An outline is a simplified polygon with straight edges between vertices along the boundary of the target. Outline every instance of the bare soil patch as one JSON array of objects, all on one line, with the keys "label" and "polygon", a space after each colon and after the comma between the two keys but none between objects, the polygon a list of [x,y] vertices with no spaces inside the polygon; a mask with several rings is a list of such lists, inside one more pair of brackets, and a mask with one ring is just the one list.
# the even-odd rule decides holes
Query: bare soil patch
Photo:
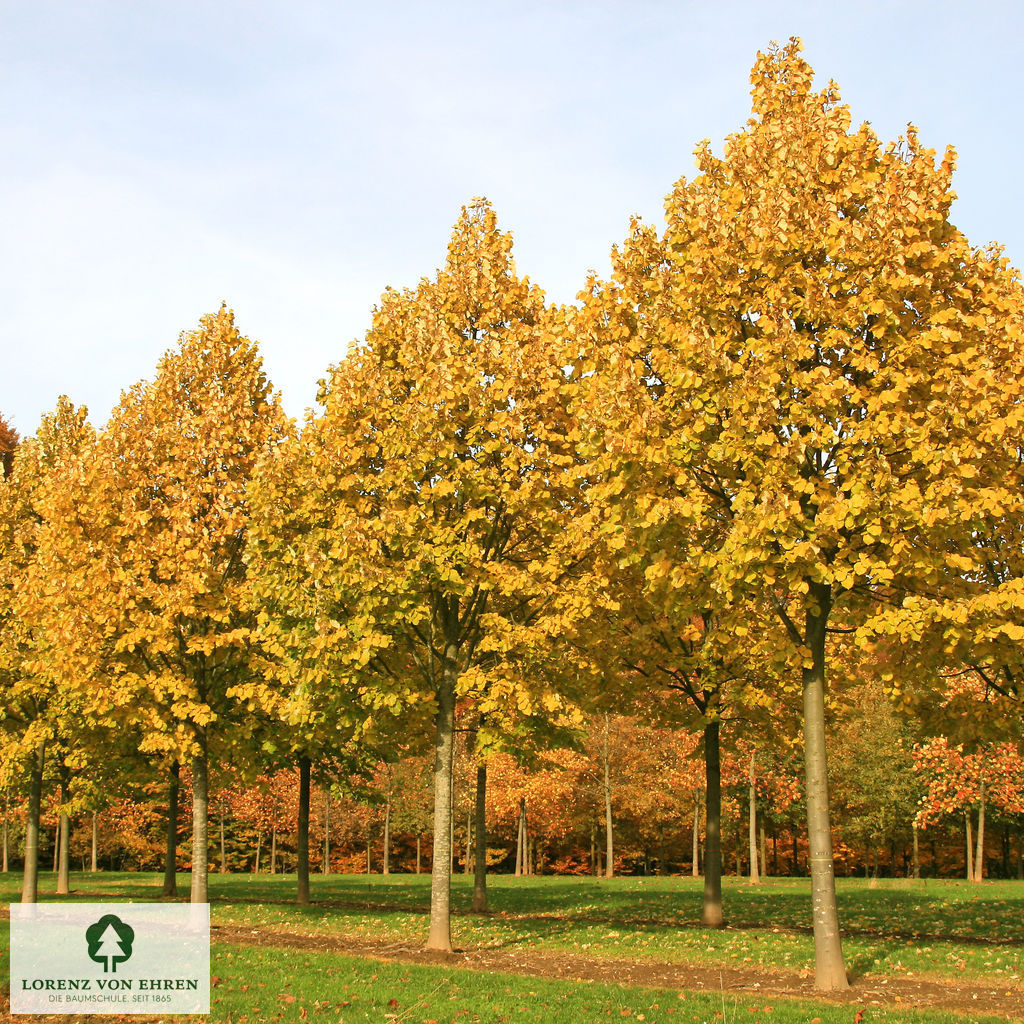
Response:
[{"label": "bare soil patch", "polygon": [[1008,1020],[1024,1016],[1024,989],[917,978],[912,976],[880,978],[854,977],[847,993],[821,993],[814,988],[813,973],[756,970],[732,967],[589,958],[576,954],[539,953],[486,948],[459,950],[452,953],[429,952],[413,946],[363,939],[231,926],[212,926],[212,939],[217,942],[283,947],[374,958],[379,960],[447,966],[480,971],[620,984],[625,986],[714,991],[740,996],[785,997],[850,1004],[947,1009],[970,1016],[980,1014],[1003,1015]]}]

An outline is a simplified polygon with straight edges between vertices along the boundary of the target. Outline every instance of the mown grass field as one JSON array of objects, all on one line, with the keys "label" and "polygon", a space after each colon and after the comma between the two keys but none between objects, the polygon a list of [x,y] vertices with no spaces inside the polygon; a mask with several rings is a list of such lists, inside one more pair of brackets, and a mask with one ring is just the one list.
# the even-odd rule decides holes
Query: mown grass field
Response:
[{"label": "mown grass field", "polygon": [[[928,882],[839,880],[839,897],[847,964],[855,984],[879,986],[898,979],[916,978],[967,985],[997,985],[1021,1011],[1015,1016],[913,1010],[897,1005],[858,1005],[764,997],[750,992],[692,992],[565,980],[514,973],[515,956],[536,955],[628,964],[672,964],[807,976],[814,966],[809,921],[809,882],[805,879],[770,879],[756,888],[732,877],[725,880],[726,929],[711,932],[696,927],[701,899],[700,880],[677,878],[490,877],[490,914],[470,915],[471,879],[454,876],[454,945],[468,951],[488,950],[513,965],[509,970],[469,971],[453,963],[417,964],[314,947],[346,942],[417,948],[425,939],[429,886],[428,876],[314,876],[312,907],[294,906],[294,876],[211,875],[212,925],[226,934],[224,942],[214,937],[212,972],[216,979],[210,1021],[244,1024],[274,1020],[425,1022],[580,1022],[606,1020],[712,1022],[853,1024],[860,1009],[862,1022],[1024,1021],[1024,885],[1013,882],[972,885],[950,881]],[[159,899],[159,876],[102,873],[73,875],[73,899],[127,901]],[[20,877],[0,875],[0,899],[18,901]],[[312,948],[289,948],[274,940],[274,933],[308,937]],[[40,899],[51,900],[55,882],[44,874]],[[187,893],[188,876],[179,876],[180,892]],[[2,975],[7,976],[5,940]]]}]

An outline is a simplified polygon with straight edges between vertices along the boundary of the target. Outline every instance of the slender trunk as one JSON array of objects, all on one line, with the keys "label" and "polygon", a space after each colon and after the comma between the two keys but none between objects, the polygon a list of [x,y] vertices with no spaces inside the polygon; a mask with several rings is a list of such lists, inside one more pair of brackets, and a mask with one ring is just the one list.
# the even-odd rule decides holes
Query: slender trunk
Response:
[{"label": "slender trunk", "polygon": [[296,902],[301,905],[308,905],[310,901],[309,868],[309,827],[310,805],[310,785],[311,765],[309,757],[302,755],[299,759],[299,791],[297,833],[297,889]]},{"label": "slender trunk", "polygon": [[836,897],[830,818],[824,707],[826,622],[831,605],[831,590],[828,585],[811,582],[809,596],[813,604],[806,612],[806,643],[812,654],[812,665],[803,669],[805,763],[808,834],[813,913],[816,988],[823,990],[841,990],[849,987],[842,951]]},{"label": "slender trunk", "polygon": [[978,825],[977,848],[974,881],[980,883],[984,876],[984,850],[986,803],[985,783],[982,779],[980,787],[980,801]]},{"label": "slender trunk", "polygon": [[40,813],[43,777],[45,765],[45,741],[37,746],[33,756],[30,771],[30,783],[25,838],[25,851],[21,903],[37,903],[38,889]]},{"label": "slender trunk", "polygon": [[487,763],[481,762],[477,767],[475,803],[474,854],[474,885],[472,910],[477,913],[487,912],[487,892],[486,888],[487,862],[486,796],[487,786]]},{"label": "slender trunk", "polygon": [[430,919],[426,949],[451,952],[450,897],[452,846],[451,838],[452,818],[452,776],[454,744],[455,681],[457,676],[457,649],[453,643],[446,647],[442,674],[438,683],[434,772],[434,816]]},{"label": "slender trunk", "polygon": [[590,833],[590,873],[594,875],[597,871],[596,831],[595,828],[592,825]]},{"label": "slender trunk", "polygon": [[699,858],[699,826],[700,804],[700,791],[698,790],[695,794],[693,818],[692,837],[692,877],[696,878],[700,875]]},{"label": "slender trunk", "polygon": [[65,812],[60,813],[60,835],[58,873],[57,895],[68,895],[70,891],[70,866],[69,859],[71,822],[69,815]]},{"label": "slender trunk", "polygon": [[613,828],[608,738],[609,716],[605,712],[604,718],[603,751],[604,792],[605,812],[606,851],[605,856],[605,877],[610,878],[614,877],[614,859]]},{"label": "slender trunk", "polygon": [[416,841],[416,873],[417,875],[421,874],[421,836],[417,834]]},{"label": "slender trunk", "polygon": [[758,863],[757,836],[756,794],[755,781],[755,754],[751,752],[749,762],[749,842],[750,880],[751,884],[759,884],[760,878]]},{"label": "slender trunk", "polygon": [[467,808],[467,826],[465,838],[465,853],[463,869],[463,874],[468,874],[471,872],[472,840],[472,816],[473,812],[472,808]]},{"label": "slender trunk", "polygon": [[208,765],[205,732],[201,738],[201,753],[192,760],[193,801],[193,830],[191,886],[190,903],[209,903],[208,896]]},{"label": "slender trunk", "polygon": [[272,825],[272,835],[270,861],[270,874],[272,875],[276,874],[276,825]]},{"label": "slender trunk", "polygon": [[390,825],[391,803],[389,798],[386,803],[384,825],[384,835],[383,840],[384,844],[383,855],[383,875],[390,875]]},{"label": "slender trunk", "polygon": [[260,872],[262,841],[262,831],[257,836],[257,840],[255,852],[255,857],[254,874],[259,874]]},{"label": "slender trunk", "polygon": [[722,873],[721,841],[721,777],[720,754],[720,721],[716,718],[706,722],[703,735],[706,783],[706,816],[704,866],[704,888],[701,924],[708,927],[723,927],[723,919],[721,877]]},{"label": "slender trunk", "polygon": [[371,860],[371,840],[368,835],[366,843],[366,873],[368,876],[371,872],[372,865]]},{"label": "slender trunk", "polygon": [[974,882],[974,864],[973,833],[971,817],[969,810],[965,810],[964,814],[965,818],[966,840],[966,880],[969,882]]},{"label": "slender trunk", "polygon": [[219,821],[220,855],[220,873],[223,874],[227,873],[226,858],[225,829],[225,822],[223,810],[221,810]]},{"label": "slender trunk", "polygon": [[920,870],[919,843],[919,837],[917,824],[915,822],[912,826],[912,861],[913,879],[920,879],[921,875]]},{"label": "slender trunk", "polygon": [[162,895],[172,897],[177,895],[176,876],[178,810],[180,783],[180,762],[174,761],[168,769],[168,806],[165,837],[165,862]]},{"label": "slender trunk", "polygon": [[326,875],[330,873],[330,789],[328,785],[325,789],[325,816],[324,843],[322,873]]},{"label": "slender trunk", "polygon": [[519,877],[523,875],[525,822],[526,806],[525,797],[521,797],[520,802],[520,811],[518,823],[516,857],[515,876]]},{"label": "slender trunk", "polygon": [[91,816],[91,872],[95,874],[98,870],[98,812],[94,810]]}]

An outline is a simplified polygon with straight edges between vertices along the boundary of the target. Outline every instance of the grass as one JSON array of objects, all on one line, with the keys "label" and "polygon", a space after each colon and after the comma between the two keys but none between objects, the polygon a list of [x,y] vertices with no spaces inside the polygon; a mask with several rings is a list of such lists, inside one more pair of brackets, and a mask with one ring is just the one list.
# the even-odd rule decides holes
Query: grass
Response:
[{"label": "grass", "polygon": [[[696,1022],[810,1022],[853,1024],[855,1007],[779,1000],[769,1003],[746,997],[669,992],[395,963],[324,953],[223,945],[214,946],[213,1020],[243,1024],[267,1020],[458,1022],[634,1020]],[[701,900],[700,881],[687,878],[515,878],[493,875],[489,880],[491,914],[470,916],[471,879],[453,878],[453,937],[457,947],[570,954],[592,957],[808,972],[814,964],[809,923],[809,885],[806,879],[771,879],[756,888],[736,879],[725,880],[726,929],[711,932],[695,927]],[[838,891],[847,965],[853,975],[877,980],[902,975],[1013,986],[1024,983],[1024,884],[1009,882],[970,886],[965,883],[882,881],[875,889],[860,880],[839,880]],[[424,939],[430,878],[410,875],[313,877],[314,907],[294,906],[294,876],[211,876],[212,923],[420,945]],[[145,900],[159,897],[159,876],[103,873],[73,875],[74,899]],[[964,1022],[955,1014],[870,1007],[863,1021]],[[0,875],[0,900],[17,901],[19,877]],[[52,880],[45,875],[40,899],[51,899]]]}]

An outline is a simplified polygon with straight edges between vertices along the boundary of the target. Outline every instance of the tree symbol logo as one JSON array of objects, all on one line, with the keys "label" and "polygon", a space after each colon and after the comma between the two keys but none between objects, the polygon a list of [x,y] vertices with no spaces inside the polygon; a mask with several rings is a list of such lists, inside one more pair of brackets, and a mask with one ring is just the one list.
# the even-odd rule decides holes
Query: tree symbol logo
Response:
[{"label": "tree symbol logo", "polygon": [[134,938],[134,930],[114,914],[107,914],[86,929],[85,935],[88,946],[88,955],[93,961],[104,964],[104,972],[116,973],[117,965],[126,961],[132,956],[132,945]]}]

